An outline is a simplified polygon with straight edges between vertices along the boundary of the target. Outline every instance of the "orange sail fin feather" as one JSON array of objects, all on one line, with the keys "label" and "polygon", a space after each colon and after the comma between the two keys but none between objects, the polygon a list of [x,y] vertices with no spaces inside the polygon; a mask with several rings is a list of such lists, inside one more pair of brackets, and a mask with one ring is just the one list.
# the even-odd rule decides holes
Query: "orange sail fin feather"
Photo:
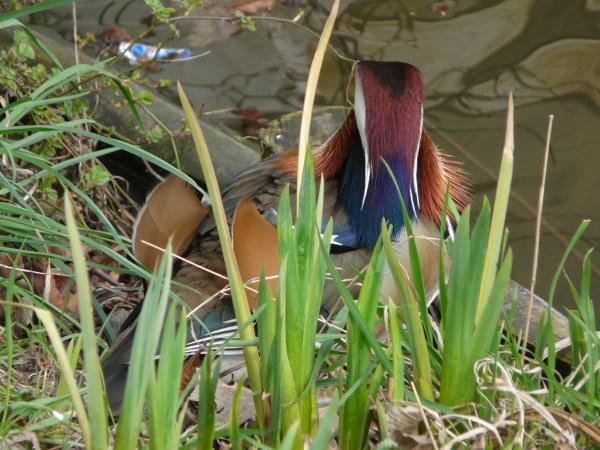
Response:
[{"label": "orange sail fin feather", "polygon": [[258,278],[262,272],[268,278],[267,283],[273,293],[277,290],[277,281],[273,276],[277,275],[279,271],[278,242],[276,229],[261,216],[251,199],[245,197],[238,205],[233,216],[232,227],[232,238],[235,255],[242,278],[245,282],[252,280],[246,287],[246,293],[251,310],[256,308],[256,300],[258,288]]},{"label": "orange sail fin feather", "polygon": [[[354,133],[356,133],[356,122],[354,112],[351,110],[340,128],[323,144],[314,151],[314,171],[316,176],[320,177],[321,173],[325,179],[335,176],[341,169],[346,159]],[[277,166],[289,175],[295,175],[297,172],[298,158],[298,150],[291,150],[280,155],[277,160]]]},{"label": "orange sail fin feather", "polygon": [[427,132],[423,129],[420,147],[418,167],[421,216],[439,226],[444,205],[446,190],[460,212],[468,204],[470,197],[468,185],[466,181],[464,172],[458,163],[440,151]]},{"label": "orange sail fin feather", "polygon": [[[210,211],[203,205],[198,198],[195,190],[184,181],[174,175],[170,175],[161,182],[149,195],[134,224],[134,233],[132,238],[134,255],[143,265],[152,270],[161,256],[161,251],[144,243],[149,242],[162,249],[166,247],[169,238],[173,236],[172,247],[173,253],[178,254],[183,253],[197,233],[198,227]],[[182,203],[186,207],[181,207]]]}]

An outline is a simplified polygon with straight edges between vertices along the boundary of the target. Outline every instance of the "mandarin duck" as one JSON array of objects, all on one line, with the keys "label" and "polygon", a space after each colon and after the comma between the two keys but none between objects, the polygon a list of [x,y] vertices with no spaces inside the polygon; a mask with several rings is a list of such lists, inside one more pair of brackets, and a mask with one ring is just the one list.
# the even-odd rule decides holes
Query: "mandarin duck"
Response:
[{"label": "mandarin duck", "polygon": [[[324,218],[333,217],[334,233],[331,248],[332,258],[344,277],[354,277],[367,263],[380,233],[382,218],[392,226],[397,256],[405,267],[409,267],[402,211],[394,182],[382,160],[386,161],[394,175],[411,219],[424,270],[426,291],[436,290],[439,229],[446,191],[460,210],[467,204],[468,196],[464,176],[458,165],[437,148],[423,126],[424,85],[419,70],[407,63],[362,61],[356,64],[354,105],[341,126],[325,143],[313,150],[315,175],[325,180]],[[209,206],[198,197],[196,191],[175,176],[169,176],[154,189],[138,217],[133,238],[134,253],[141,263],[151,270],[162,253],[146,241],[163,249],[171,235],[174,254],[184,254],[189,263],[180,264],[173,276],[173,292],[205,322],[221,323],[232,316],[231,308],[218,307],[227,303],[225,269]],[[289,151],[268,158],[240,173],[221,193],[231,224],[234,249],[244,280],[256,280],[263,269],[267,276],[277,274],[279,269],[274,213],[283,185],[290,184],[290,192],[294,192],[298,159],[298,151]],[[106,384],[113,413],[117,411],[124,386],[135,321],[133,316],[126,324],[113,349],[103,363]],[[323,310],[332,311],[339,295],[332,283],[326,283],[323,299]],[[398,300],[393,283],[389,276],[383,283],[382,294]],[[247,283],[250,307],[255,307],[255,281]],[[270,280],[272,292],[276,292],[276,280]]]}]

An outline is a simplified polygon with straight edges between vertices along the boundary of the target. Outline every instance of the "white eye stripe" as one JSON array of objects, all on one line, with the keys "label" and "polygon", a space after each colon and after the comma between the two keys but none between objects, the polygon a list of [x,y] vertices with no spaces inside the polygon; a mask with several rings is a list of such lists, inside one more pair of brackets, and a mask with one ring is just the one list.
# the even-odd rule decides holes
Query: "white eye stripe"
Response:
[{"label": "white eye stripe", "polygon": [[356,122],[364,152],[365,167],[364,170],[364,188],[361,206],[361,211],[363,208],[366,200],[371,174],[371,166],[369,158],[369,153],[366,123],[366,106],[360,78],[357,71],[355,89],[354,109],[355,113]]},{"label": "white eye stripe", "polygon": [[421,106],[421,110],[419,126],[419,133],[415,153],[413,164],[413,187],[416,198],[417,207],[420,209],[419,187],[418,182],[418,161],[420,149],[420,144],[422,135],[423,119],[423,106]]},{"label": "white eye stripe", "polygon": [[417,210],[415,207],[415,203],[414,199],[415,195],[412,186],[409,190],[409,196],[411,203],[412,210],[415,217],[417,216]]}]

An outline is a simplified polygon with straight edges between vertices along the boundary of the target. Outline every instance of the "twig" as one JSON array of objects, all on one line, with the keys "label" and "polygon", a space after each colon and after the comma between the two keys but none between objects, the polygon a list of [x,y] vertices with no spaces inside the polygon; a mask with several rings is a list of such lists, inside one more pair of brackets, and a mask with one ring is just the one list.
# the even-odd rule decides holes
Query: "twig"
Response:
[{"label": "twig", "polygon": [[529,336],[530,323],[534,300],[534,291],[536,283],[540,241],[542,214],[546,180],[548,162],[552,128],[554,115],[550,114],[548,118],[548,123],[541,180],[540,185],[538,200],[533,255],[532,272],[529,291],[530,296],[526,316],[523,343],[523,355],[524,357]]},{"label": "twig", "polygon": [[[77,64],[78,66],[80,62],[79,58],[78,37],[78,32],[77,11],[76,2],[72,2],[72,10],[73,32],[74,58],[76,66]],[[78,83],[82,83],[78,74]]]},{"label": "twig", "polygon": [[434,450],[439,450],[439,447],[435,437],[431,428],[424,408],[419,396],[418,391],[414,383],[411,380],[411,384],[412,392],[414,393],[419,412],[423,421],[425,428]]},{"label": "twig", "polygon": [[[78,41],[78,30],[77,11],[76,2],[72,2],[72,10],[73,30],[74,60],[76,65],[80,64],[79,52]],[[78,146],[79,154],[83,154],[85,148],[81,140],[78,140]],[[78,86],[81,86],[81,78],[79,74],[77,74],[77,80]],[[82,115],[83,119],[87,119],[87,115],[85,110],[83,110]],[[82,126],[84,130],[89,131],[87,124],[83,124]]]}]

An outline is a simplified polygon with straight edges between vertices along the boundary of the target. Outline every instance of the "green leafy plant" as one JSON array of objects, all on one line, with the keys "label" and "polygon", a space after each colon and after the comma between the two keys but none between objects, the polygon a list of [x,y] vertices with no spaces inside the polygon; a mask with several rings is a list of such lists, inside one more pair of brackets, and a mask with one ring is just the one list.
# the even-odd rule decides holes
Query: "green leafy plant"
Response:
[{"label": "green leafy plant", "polygon": [[[348,322],[348,344],[346,394],[340,425],[340,444],[342,448],[349,448],[355,445],[363,446],[366,438],[369,410],[368,386],[369,374],[373,370],[371,358],[367,357],[371,351],[370,345],[367,339],[363,336],[362,331],[355,319],[351,318]],[[378,242],[373,251],[358,299],[358,310],[366,326],[370,331],[374,328],[381,284],[385,266],[385,256],[382,250],[381,242]]]},{"label": "green leafy plant", "polygon": [[569,327],[571,343],[571,358],[572,364],[577,370],[574,377],[582,386],[582,390],[586,398],[586,408],[587,418],[593,420],[600,412],[600,372],[598,368],[600,361],[600,337],[596,331],[596,320],[593,303],[590,296],[591,272],[590,251],[585,256],[583,263],[583,270],[580,289],[578,290],[567,276],[568,283],[578,310],[570,311],[569,320]]},{"label": "green leafy plant", "polygon": [[239,10],[234,11],[234,16],[239,19],[239,23],[241,28],[249,31],[254,32],[256,31],[256,26],[254,20],[250,17],[246,16],[245,13]]},{"label": "green leafy plant", "polygon": [[[450,262],[450,269],[447,283],[444,266],[444,248],[440,246],[439,293],[442,319],[441,328],[441,357],[439,402],[449,406],[464,404],[474,400],[476,392],[474,365],[477,360],[488,354],[495,354],[497,350],[500,315],[511,268],[512,257],[509,249],[498,266],[512,172],[513,145],[512,128],[512,98],[509,98],[509,107],[506,138],[494,210],[491,215],[489,204],[485,201],[471,233],[470,228],[470,207],[458,217],[454,238],[445,241]],[[409,240],[409,248],[413,280],[409,280],[403,268],[398,265],[390,240],[389,233],[384,233],[384,246],[392,274],[402,301],[401,312],[407,324],[409,350],[415,365],[414,379],[419,394],[424,400],[434,401],[434,396],[431,369],[437,367],[436,359],[437,349],[432,347],[428,315],[426,311],[420,264],[407,210],[399,194]],[[441,241],[445,240],[443,227]]]}]

